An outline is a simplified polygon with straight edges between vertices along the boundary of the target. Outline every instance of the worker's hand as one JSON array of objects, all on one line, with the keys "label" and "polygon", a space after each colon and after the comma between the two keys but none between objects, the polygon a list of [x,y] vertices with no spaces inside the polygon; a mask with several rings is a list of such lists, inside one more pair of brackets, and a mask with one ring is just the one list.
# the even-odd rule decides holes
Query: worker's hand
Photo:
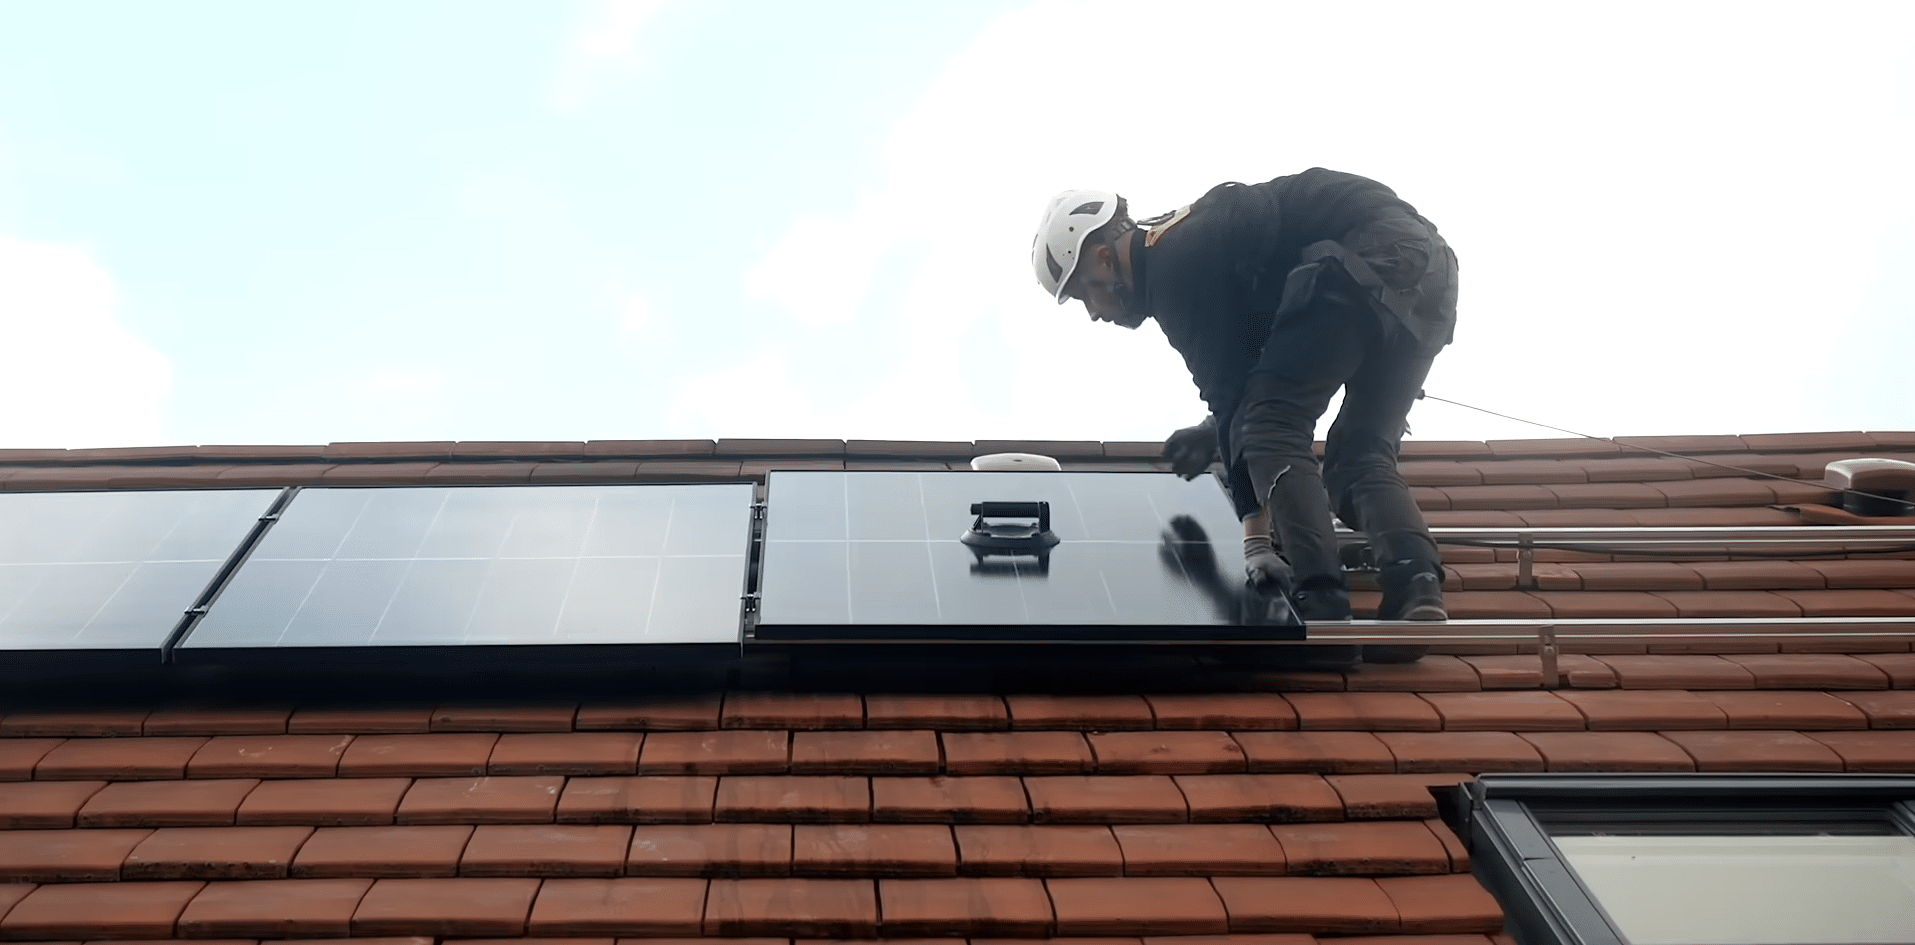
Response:
[{"label": "worker's hand", "polygon": [[1275,549],[1273,539],[1268,535],[1247,535],[1243,540],[1246,574],[1252,584],[1260,589],[1281,588],[1287,591],[1294,583],[1293,570]]},{"label": "worker's hand", "polygon": [[1214,417],[1207,417],[1202,423],[1176,431],[1164,442],[1163,455],[1170,460],[1172,471],[1185,480],[1191,480],[1204,473],[1218,457],[1218,445]]}]

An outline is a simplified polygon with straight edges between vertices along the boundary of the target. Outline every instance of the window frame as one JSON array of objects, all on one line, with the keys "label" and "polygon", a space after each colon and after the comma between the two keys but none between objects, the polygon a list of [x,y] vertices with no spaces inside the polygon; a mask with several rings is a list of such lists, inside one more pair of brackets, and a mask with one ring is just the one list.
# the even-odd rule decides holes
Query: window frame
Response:
[{"label": "window frame", "polygon": [[1522,945],[1630,945],[1552,841],[1540,812],[1569,811],[1578,819],[1655,819],[1711,821],[1798,823],[1819,820],[1885,819],[1915,837],[1915,776],[1850,774],[1489,774],[1457,786],[1444,812],[1470,847],[1475,873],[1505,908],[1506,930]]}]

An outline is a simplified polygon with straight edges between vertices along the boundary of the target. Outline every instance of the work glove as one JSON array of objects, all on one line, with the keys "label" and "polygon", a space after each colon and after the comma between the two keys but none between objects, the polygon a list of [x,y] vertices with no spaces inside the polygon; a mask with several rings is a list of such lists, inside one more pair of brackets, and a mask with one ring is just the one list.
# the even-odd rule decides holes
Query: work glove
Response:
[{"label": "work glove", "polygon": [[1248,535],[1243,538],[1243,545],[1246,574],[1252,585],[1261,588],[1281,587],[1286,590],[1294,584],[1293,570],[1277,551],[1270,535]]},{"label": "work glove", "polygon": [[1164,443],[1163,456],[1170,461],[1173,472],[1187,481],[1203,474],[1218,457],[1218,445],[1214,415],[1197,425],[1176,430]]}]

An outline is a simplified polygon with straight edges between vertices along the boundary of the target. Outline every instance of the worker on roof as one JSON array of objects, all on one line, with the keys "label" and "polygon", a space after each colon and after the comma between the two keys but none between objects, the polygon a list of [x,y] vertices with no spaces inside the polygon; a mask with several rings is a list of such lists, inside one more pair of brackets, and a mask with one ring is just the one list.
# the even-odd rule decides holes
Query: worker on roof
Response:
[{"label": "worker on roof", "polygon": [[[1073,190],[1051,199],[1032,246],[1037,281],[1060,303],[1081,300],[1092,319],[1134,329],[1152,317],[1184,359],[1211,413],[1239,517],[1249,519],[1263,507],[1292,574],[1289,593],[1305,621],[1348,620],[1351,614],[1331,512],[1368,535],[1381,573],[1380,619],[1444,620],[1440,555],[1395,463],[1407,415],[1438,352],[1450,342],[1455,318],[1457,262],[1435,227],[1386,186],[1356,175],[1315,168],[1259,184],[1222,183],[1185,208],[1137,224],[1122,197],[1105,191]],[[1315,426],[1340,388],[1345,401],[1328,435],[1322,467],[1311,449]]]}]

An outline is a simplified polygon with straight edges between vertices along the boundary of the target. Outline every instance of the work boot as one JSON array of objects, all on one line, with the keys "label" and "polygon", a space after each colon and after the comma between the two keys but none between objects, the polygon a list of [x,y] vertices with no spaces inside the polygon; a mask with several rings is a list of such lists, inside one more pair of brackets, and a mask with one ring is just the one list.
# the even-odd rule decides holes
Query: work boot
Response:
[{"label": "work boot", "polygon": [[1442,591],[1442,577],[1439,565],[1411,560],[1392,562],[1383,568],[1378,580],[1384,594],[1378,610],[1378,619],[1389,620],[1440,621],[1448,619]]},{"label": "work boot", "polygon": [[1352,618],[1347,588],[1340,579],[1333,577],[1315,577],[1304,580],[1290,595],[1298,615],[1306,625],[1324,621],[1346,621]]}]

